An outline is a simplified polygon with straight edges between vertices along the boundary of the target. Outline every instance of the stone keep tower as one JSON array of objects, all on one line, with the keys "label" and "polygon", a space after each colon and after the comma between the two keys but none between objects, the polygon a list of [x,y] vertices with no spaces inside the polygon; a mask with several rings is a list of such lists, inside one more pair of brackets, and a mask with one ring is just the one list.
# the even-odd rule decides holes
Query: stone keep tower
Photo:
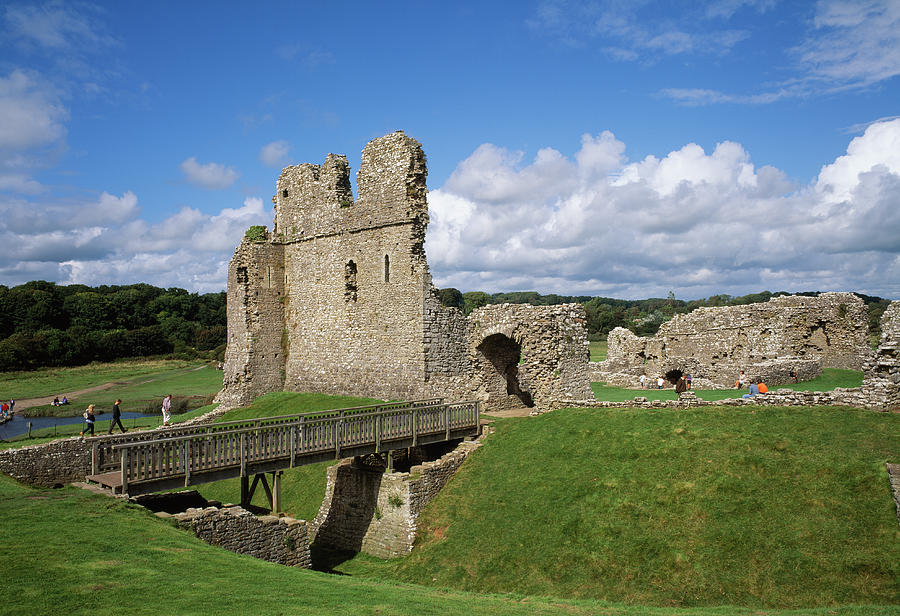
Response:
[{"label": "stone keep tower", "polygon": [[426,197],[426,161],[420,144],[400,131],[370,142],[365,148],[357,177],[358,199],[353,200],[346,157],[330,154],[322,165],[305,164],[284,168],[277,182],[274,230],[259,244],[245,238],[236,251],[229,268],[228,293],[228,336],[224,385],[219,401],[243,405],[262,393],[277,390],[359,393],[387,398],[407,398],[420,394],[425,377],[425,306],[433,288],[423,248],[428,220]]},{"label": "stone keep tower", "polygon": [[230,262],[227,298],[228,328],[224,385],[216,400],[227,407],[247,404],[263,393],[280,390],[359,395],[387,399],[438,397],[477,398],[493,409],[513,405],[546,406],[552,398],[590,398],[585,317],[582,306],[500,307],[466,318],[459,310],[442,306],[432,283],[423,246],[428,222],[425,156],[420,144],[400,131],[370,142],[365,148],[357,178],[358,198],[353,200],[346,157],[330,154],[322,165],[305,164],[284,168],[276,184],[274,229],[260,237],[245,237]]}]

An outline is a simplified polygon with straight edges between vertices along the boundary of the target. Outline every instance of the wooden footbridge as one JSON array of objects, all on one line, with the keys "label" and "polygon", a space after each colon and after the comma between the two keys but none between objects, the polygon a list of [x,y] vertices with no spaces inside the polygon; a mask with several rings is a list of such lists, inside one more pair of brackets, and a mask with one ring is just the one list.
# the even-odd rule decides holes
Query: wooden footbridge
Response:
[{"label": "wooden footbridge", "polygon": [[[249,504],[256,486],[261,481],[273,511],[280,511],[280,478],[284,469],[327,460],[378,453],[477,435],[480,421],[480,402],[444,403],[442,399],[427,399],[283,416],[166,428],[92,438],[91,473],[86,480],[108,487],[115,493],[136,495],[237,477],[241,478],[241,504]],[[266,479],[267,472],[273,476],[271,489]]]}]

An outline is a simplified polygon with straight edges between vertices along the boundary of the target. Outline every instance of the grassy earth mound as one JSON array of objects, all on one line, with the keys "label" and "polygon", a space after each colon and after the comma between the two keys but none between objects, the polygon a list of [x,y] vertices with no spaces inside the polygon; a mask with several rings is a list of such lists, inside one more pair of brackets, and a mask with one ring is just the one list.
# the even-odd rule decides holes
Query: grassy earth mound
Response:
[{"label": "grassy earth mound", "polygon": [[419,541],[411,556],[386,562],[361,555],[336,567],[341,572],[479,592],[510,592],[528,595],[591,598],[642,605],[697,606],[732,605],[772,608],[900,603],[900,536],[884,462],[900,455],[900,416],[842,408],[744,408],[621,410],[567,409],[532,418],[497,420],[497,429],[419,518]]}]

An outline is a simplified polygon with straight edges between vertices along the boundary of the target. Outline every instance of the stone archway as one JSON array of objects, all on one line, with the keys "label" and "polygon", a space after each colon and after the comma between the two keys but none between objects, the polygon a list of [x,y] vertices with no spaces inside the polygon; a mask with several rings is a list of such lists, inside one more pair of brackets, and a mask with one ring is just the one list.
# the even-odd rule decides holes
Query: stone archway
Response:
[{"label": "stone archway", "polygon": [[496,409],[511,408],[522,406],[533,407],[534,403],[532,395],[528,388],[520,381],[519,364],[521,357],[521,347],[519,343],[502,333],[497,333],[488,336],[476,347],[479,370],[484,391],[487,395],[486,406]]},{"label": "stone archway", "polygon": [[666,372],[664,376],[666,381],[672,384],[677,384],[678,380],[685,374],[681,369],[671,369]]}]

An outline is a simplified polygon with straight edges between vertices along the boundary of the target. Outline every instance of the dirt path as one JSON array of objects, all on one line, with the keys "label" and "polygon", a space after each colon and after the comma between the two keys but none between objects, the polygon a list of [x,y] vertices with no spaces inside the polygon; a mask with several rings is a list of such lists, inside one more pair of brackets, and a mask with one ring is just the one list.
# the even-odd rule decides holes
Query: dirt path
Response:
[{"label": "dirt path", "polygon": [[482,411],[482,415],[505,418],[506,417],[521,417],[530,416],[532,408],[522,406],[522,407],[513,408],[500,410]]}]

